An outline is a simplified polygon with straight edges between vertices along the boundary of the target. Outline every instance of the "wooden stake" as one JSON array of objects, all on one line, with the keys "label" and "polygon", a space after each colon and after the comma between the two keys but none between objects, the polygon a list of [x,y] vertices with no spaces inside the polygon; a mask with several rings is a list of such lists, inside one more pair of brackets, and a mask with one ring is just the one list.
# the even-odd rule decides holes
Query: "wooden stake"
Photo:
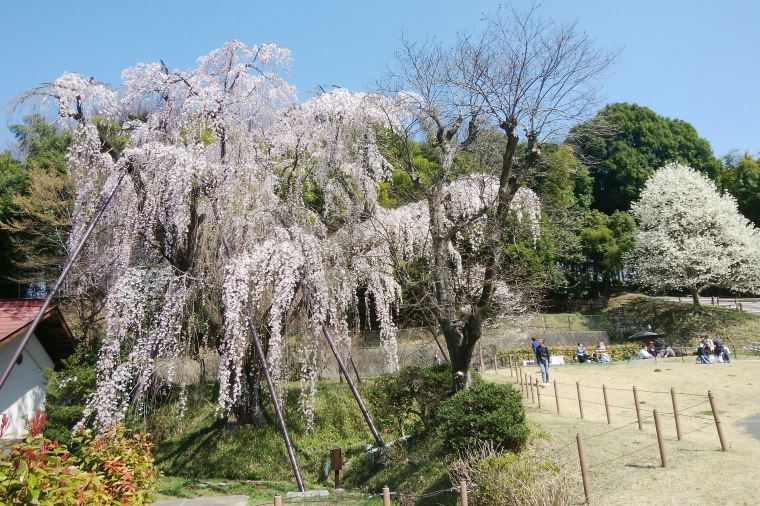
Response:
[{"label": "wooden stake", "polygon": [[560,412],[560,405],[558,392],[556,378],[553,382],[554,386],[554,391],[556,406],[557,413],[559,416]]},{"label": "wooden stake", "polygon": [[508,356],[508,364],[510,372],[510,377],[513,377],[513,358],[510,354],[510,356]]},{"label": "wooden stake", "polygon": [[581,436],[581,435],[577,433],[576,438],[577,445],[581,471],[586,505],[590,504],[590,489],[588,473],[587,468],[586,457]]},{"label": "wooden stake", "polygon": [[608,425],[611,425],[611,415],[609,406],[608,401],[608,397],[607,393],[606,386],[604,383],[602,387],[605,408],[607,421]]},{"label": "wooden stake", "polygon": [[484,365],[482,349],[482,343],[478,342],[479,362],[479,369],[481,373],[484,371]]},{"label": "wooden stake", "polygon": [[538,406],[540,410],[541,408],[541,396],[539,387],[538,383],[538,379],[536,377],[535,382],[535,387],[537,396]]},{"label": "wooden stake", "polygon": [[659,449],[661,461],[661,467],[666,467],[666,458],[664,444],[664,439],[661,432],[661,427],[659,415],[657,409],[654,409],[653,412],[656,432]]},{"label": "wooden stake", "polygon": [[274,496],[274,506],[282,506],[282,498],[280,494]]},{"label": "wooden stake", "polygon": [[498,371],[497,358],[495,353],[493,356],[493,367],[495,374],[498,374]]},{"label": "wooden stake", "polygon": [[719,415],[719,412],[717,408],[715,399],[710,391],[708,391],[708,397],[710,402],[711,408],[716,426],[721,446],[721,451],[726,451],[726,445]]},{"label": "wooden stake", "polygon": [[390,493],[389,489],[386,485],[382,490],[383,498],[383,506],[389,506],[391,505],[390,498]]},{"label": "wooden stake", "polygon": [[679,441],[682,439],[681,434],[681,429],[677,401],[676,395],[676,391],[671,387],[671,394],[673,411],[676,429],[677,434],[677,438]]},{"label": "wooden stake", "polygon": [[633,394],[635,406],[636,415],[639,429],[641,431],[643,431],[643,427],[642,422],[640,411],[640,406],[638,396],[638,392],[636,386],[633,386]]},{"label": "wooden stake", "polygon": [[467,482],[463,480],[461,481],[460,482],[460,505],[463,506],[468,506],[468,497]]},{"label": "wooden stake", "polygon": [[577,394],[579,409],[579,411],[581,419],[584,419],[584,415],[582,403],[581,387],[579,382],[577,380],[576,384],[577,390]]},{"label": "wooden stake", "polygon": [[535,403],[535,396],[533,388],[533,383],[532,376],[531,374],[528,385],[530,389],[531,401]]}]

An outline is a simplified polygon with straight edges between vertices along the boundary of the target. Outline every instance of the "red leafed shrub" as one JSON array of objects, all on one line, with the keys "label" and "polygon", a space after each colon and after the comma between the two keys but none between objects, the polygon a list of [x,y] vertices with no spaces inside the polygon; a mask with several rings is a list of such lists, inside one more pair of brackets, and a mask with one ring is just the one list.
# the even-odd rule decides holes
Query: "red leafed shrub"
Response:
[{"label": "red leafed shrub", "polygon": [[[29,504],[73,506],[96,505],[142,505],[148,503],[148,493],[155,487],[158,471],[153,462],[151,447],[146,435],[127,436],[123,428],[115,427],[102,435],[94,436],[84,431],[76,438],[77,450],[72,453],[66,446],[41,436],[47,416],[38,410],[32,418],[26,420],[28,433],[25,439],[8,447],[0,456],[0,504],[16,505]],[[0,422],[0,438],[10,425],[5,414]]]}]

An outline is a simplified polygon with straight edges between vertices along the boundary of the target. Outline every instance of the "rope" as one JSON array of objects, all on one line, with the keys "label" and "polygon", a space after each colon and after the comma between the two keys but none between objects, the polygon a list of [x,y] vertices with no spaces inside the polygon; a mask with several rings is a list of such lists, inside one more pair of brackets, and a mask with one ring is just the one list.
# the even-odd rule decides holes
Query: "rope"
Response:
[{"label": "rope", "polygon": [[[588,440],[608,434],[628,427],[635,424],[638,424],[638,420],[629,423],[625,425],[617,427],[612,429],[583,438],[584,440]],[[647,417],[642,417],[642,422],[645,418]]]},{"label": "rope", "polygon": [[656,446],[658,443],[656,442],[654,443],[626,454],[612,458],[601,463],[590,466],[590,470],[591,469],[605,465],[616,460],[618,460]]}]

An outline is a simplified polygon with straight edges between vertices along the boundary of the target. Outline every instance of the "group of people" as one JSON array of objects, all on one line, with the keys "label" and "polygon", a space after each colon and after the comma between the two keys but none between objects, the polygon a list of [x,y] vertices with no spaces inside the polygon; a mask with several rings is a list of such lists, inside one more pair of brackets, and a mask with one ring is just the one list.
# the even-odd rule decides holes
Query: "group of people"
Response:
[{"label": "group of people", "polygon": [[670,345],[662,345],[660,351],[657,351],[654,343],[655,342],[651,341],[643,344],[641,349],[639,352],[639,359],[648,359],[659,358],[674,357],[677,355]]},{"label": "group of people", "polygon": [[713,339],[707,337],[703,337],[700,342],[697,349],[697,357],[696,362],[700,364],[708,364],[716,362],[721,363],[730,363],[730,350],[720,337]]},{"label": "group of people", "polygon": [[589,356],[587,353],[583,344],[579,342],[573,357],[573,362],[584,363],[592,362],[603,363],[610,363],[610,357],[603,341],[599,341],[596,350]]}]

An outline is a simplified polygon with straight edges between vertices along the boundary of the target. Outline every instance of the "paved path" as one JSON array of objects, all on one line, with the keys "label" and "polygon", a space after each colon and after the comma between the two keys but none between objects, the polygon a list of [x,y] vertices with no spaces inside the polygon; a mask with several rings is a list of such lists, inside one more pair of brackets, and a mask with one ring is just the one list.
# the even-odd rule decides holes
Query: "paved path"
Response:
[{"label": "paved path", "polygon": [[238,495],[235,496],[212,496],[190,499],[180,499],[162,500],[152,503],[155,506],[248,506],[248,496]]},{"label": "paved path", "polygon": [[[740,303],[743,310],[744,311],[749,313],[760,314],[760,299],[756,298],[737,298],[736,302]],[[722,306],[733,308],[736,307],[734,298],[722,298],[700,297],[700,303],[705,306],[711,305],[714,301]],[[691,296],[678,297],[668,296],[658,297],[658,298],[671,301],[692,304],[693,302]]]}]

